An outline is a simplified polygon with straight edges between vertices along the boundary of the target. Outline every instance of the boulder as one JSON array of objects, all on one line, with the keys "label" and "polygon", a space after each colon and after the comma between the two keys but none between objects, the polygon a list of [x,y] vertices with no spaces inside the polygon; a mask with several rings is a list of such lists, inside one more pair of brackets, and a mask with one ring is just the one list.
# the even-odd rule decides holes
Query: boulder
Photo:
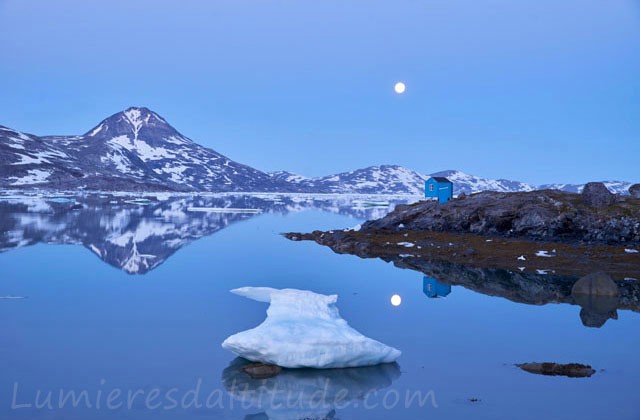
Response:
[{"label": "boulder", "polygon": [[606,296],[613,297],[617,297],[619,293],[618,287],[614,281],[605,273],[599,272],[590,274],[579,279],[572,287],[572,295]]},{"label": "boulder", "polygon": [[602,182],[590,182],[585,185],[582,194],[585,204],[595,207],[605,207],[610,205],[615,202],[615,197]]},{"label": "boulder", "polygon": [[635,184],[629,187],[629,193],[632,197],[636,198],[640,198],[640,184]]}]

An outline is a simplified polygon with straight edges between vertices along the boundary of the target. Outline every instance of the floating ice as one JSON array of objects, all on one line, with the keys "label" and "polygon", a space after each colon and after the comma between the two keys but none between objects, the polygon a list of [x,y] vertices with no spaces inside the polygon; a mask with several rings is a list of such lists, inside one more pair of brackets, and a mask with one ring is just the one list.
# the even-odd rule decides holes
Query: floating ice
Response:
[{"label": "floating ice", "polygon": [[246,213],[255,214],[263,212],[261,209],[253,208],[232,208],[224,207],[220,208],[216,207],[188,207],[186,211],[193,212],[220,213]]},{"label": "floating ice", "polygon": [[336,305],[337,295],[323,295],[308,291],[292,289],[277,289],[262,287],[243,287],[230,292],[258,301],[270,303],[265,321],[255,328],[232,335],[222,343],[222,347],[244,358],[252,361],[275,364],[287,368],[338,368],[368,366],[393,362],[401,355],[400,351],[365,336],[349,326],[340,316]]}]

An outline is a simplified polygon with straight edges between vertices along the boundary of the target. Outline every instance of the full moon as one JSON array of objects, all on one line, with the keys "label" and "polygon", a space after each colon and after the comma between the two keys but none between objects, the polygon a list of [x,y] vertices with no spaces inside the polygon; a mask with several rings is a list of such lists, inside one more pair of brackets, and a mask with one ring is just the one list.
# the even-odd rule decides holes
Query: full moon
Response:
[{"label": "full moon", "polygon": [[402,82],[397,82],[394,87],[394,89],[397,94],[401,94],[405,92],[406,88],[405,84]]},{"label": "full moon", "polygon": [[401,296],[397,295],[399,294],[394,294],[391,298],[390,300],[392,305],[394,306],[398,306],[401,304],[402,300]]}]

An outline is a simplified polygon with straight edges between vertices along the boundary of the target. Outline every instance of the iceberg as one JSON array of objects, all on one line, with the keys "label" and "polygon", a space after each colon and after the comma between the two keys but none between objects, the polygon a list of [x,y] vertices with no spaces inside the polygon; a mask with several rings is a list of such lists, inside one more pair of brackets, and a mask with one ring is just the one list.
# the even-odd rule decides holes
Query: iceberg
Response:
[{"label": "iceberg", "polygon": [[245,287],[231,290],[232,293],[258,301],[270,303],[265,321],[255,328],[232,335],[222,343],[222,347],[250,361],[273,364],[286,368],[340,368],[369,366],[394,362],[401,355],[400,351],[363,335],[351,327],[340,315],[336,304],[338,295],[322,295],[310,291],[291,289],[276,289],[264,287]]}]

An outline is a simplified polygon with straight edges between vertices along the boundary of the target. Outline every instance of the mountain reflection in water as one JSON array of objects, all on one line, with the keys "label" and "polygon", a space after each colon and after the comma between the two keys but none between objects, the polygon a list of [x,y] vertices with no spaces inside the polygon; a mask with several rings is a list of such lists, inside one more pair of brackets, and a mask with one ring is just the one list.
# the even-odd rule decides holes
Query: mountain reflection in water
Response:
[{"label": "mountain reflection in water", "polygon": [[214,234],[234,223],[250,219],[264,213],[287,213],[315,209],[364,219],[379,218],[392,209],[395,203],[403,201],[390,202],[387,206],[355,207],[350,197],[289,195],[264,195],[175,196],[138,198],[120,196],[88,195],[77,198],[51,197],[0,197],[0,252],[38,243],[57,244],[76,244],[85,246],[105,262],[130,274],[144,274],[159,266],[179,249],[200,238]]}]

